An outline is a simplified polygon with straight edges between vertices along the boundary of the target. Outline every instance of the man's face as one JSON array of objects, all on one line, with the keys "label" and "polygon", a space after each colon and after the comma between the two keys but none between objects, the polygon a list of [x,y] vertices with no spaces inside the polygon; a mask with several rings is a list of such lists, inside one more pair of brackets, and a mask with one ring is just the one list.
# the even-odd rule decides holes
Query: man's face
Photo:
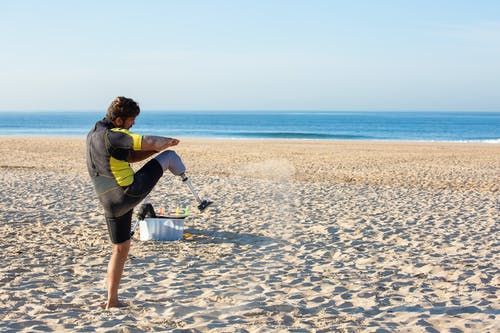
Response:
[{"label": "man's face", "polygon": [[135,124],[135,118],[137,117],[128,117],[124,118],[118,117],[120,118],[116,118],[115,123],[116,126],[120,128],[129,129]]}]

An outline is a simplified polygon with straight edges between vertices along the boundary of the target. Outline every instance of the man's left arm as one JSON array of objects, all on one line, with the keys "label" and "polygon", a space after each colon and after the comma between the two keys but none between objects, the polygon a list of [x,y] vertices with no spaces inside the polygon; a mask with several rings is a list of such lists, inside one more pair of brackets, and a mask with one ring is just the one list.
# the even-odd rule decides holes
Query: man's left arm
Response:
[{"label": "man's left arm", "polygon": [[157,153],[163,150],[176,145],[180,142],[178,139],[168,137],[152,136],[147,135],[142,136],[140,142],[141,150],[133,150],[129,157],[129,162],[136,162],[144,160]]}]

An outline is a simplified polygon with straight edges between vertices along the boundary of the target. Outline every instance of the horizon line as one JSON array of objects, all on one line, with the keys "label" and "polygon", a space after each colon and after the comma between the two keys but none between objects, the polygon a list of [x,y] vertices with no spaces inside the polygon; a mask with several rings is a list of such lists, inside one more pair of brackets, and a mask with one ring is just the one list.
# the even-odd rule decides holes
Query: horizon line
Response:
[{"label": "horizon line", "polygon": [[[435,109],[437,110],[424,109],[426,110],[412,109],[395,110],[373,109],[368,110],[356,109],[343,110],[339,109],[262,109],[141,109],[141,112],[223,112],[297,112],[309,112],[313,113],[330,112],[332,113],[337,112],[412,112],[445,112],[443,113],[452,112],[489,112],[498,113],[500,110],[453,110],[449,109],[443,110]],[[0,109],[0,113],[15,112],[53,112],[57,113],[62,112],[106,112],[106,109]]]}]

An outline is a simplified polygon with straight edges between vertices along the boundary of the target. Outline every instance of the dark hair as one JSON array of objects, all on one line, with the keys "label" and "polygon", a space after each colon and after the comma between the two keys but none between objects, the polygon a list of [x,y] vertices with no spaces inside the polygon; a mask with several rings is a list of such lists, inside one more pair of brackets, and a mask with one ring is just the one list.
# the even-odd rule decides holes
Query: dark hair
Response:
[{"label": "dark hair", "polygon": [[132,117],[136,117],[140,113],[140,109],[137,103],[132,99],[121,96],[115,98],[108,108],[107,112],[106,117],[109,121],[113,121],[119,117],[123,118]]}]

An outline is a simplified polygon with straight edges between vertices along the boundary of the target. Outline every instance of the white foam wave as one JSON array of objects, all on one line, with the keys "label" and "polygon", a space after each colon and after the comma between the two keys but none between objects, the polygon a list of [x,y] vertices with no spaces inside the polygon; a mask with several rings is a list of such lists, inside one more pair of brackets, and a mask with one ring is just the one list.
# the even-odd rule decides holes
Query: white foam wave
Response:
[{"label": "white foam wave", "polygon": [[472,143],[481,143],[496,144],[500,144],[500,138],[496,138],[498,139],[494,139],[478,140],[465,140],[459,141],[457,142]]},{"label": "white foam wave", "polygon": [[500,144],[500,137],[499,139],[495,139],[487,140],[481,141],[485,143]]}]

